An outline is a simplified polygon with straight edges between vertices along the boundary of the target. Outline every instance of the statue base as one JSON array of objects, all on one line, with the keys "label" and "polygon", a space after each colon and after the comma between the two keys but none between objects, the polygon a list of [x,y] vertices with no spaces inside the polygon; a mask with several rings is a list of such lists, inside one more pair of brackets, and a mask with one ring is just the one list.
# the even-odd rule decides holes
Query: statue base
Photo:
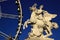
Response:
[{"label": "statue base", "polygon": [[55,40],[51,38],[46,38],[38,37],[31,37],[33,38],[28,38],[24,40]]}]

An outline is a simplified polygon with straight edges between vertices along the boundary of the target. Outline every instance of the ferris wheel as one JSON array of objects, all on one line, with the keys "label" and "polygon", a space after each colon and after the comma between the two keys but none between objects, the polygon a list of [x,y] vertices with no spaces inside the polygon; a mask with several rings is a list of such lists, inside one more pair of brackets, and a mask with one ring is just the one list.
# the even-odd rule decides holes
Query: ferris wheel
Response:
[{"label": "ferris wheel", "polygon": [[6,1],[8,0],[0,0],[0,2]]},{"label": "ferris wheel", "polygon": [[[22,24],[22,16],[23,18],[22,13],[22,9],[21,5],[20,0],[16,0],[16,2],[15,2],[18,7],[18,9],[17,7],[18,15],[10,14],[6,14],[5,12],[5,14],[1,12],[1,5],[0,8],[0,20],[1,18],[1,17],[14,19],[18,19],[18,28],[16,29],[18,29],[14,37],[14,38],[0,31],[0,36],[2,36],[8,38],[7,40],[17,40],[18,37],[21,32],[21,29],[20,31]],[[0,1],[1,3],[3,0]]]}]

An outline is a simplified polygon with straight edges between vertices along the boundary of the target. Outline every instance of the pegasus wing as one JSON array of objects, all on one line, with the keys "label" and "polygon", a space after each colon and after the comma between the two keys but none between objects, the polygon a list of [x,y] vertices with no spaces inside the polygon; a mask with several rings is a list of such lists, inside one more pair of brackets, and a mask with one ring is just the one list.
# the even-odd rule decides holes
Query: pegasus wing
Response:
[{"label": "pegasus wing", "polygon": [[54,14],[46,13],[44,15],[45,20],[48,21],[52,20],[52,18],[54,18],[58,15]]}]

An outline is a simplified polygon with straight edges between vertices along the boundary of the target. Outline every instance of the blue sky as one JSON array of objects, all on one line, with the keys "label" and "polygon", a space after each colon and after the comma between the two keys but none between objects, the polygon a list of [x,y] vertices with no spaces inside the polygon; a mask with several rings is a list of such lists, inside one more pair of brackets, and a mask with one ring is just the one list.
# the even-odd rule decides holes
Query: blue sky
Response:
[{"label": "blue sky", "polygon": [[[29,17],[30,19],[31,11],[30,12],[29,7],[33,5],[35,3],[37,3],[38,7],[37,5],[37,9],[41,4],[45,6],[44,7],[43,9],[48,11],[48,12],[53,14],[57,14],[58,16],[51,21],[53,21],[58,23],[59,27],[59,28],[55,30],[55,29],[52,30],[53,34],[54,35],[50,36],[56,40],[60,40],[60,0],[21,0],[22,9],[23,13],[23,24]],[[16,19],[2,18],[0,20],[0,31],[1,31],[9,35],[12,35],[13,38],[16,32],[16,29],[18,25],[18,20]],[[2,12],[3,13],[13,14],[18,15],[17,9],[17,5],[15,4],[15,0],[6,0],[8,1],[0,2],[0,4]],[[28,32],[30,32],[31,28],[30,26],[24,30],[22,30],[22,34],[20,36],[19,34],[19,39],[22,40],[23,40],[28,37]],[[0,40],[5,40],[5,38],[0,36]]]}]

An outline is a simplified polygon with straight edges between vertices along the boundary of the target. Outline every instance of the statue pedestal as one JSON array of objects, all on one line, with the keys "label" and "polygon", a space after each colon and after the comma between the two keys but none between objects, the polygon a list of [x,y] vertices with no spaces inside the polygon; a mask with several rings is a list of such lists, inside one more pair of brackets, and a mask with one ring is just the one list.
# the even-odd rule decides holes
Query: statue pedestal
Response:
[{"label": "statue pedestal", "polygon": [[34,37],[32,38],[28,38],[24,40],[55,40],[51,38],[46,38],[38,37]]},{"label": "statue pedestal", "polygon": [[40,40],[40,38],[36,37],[34,38],[28,38],[25,40]]}]

